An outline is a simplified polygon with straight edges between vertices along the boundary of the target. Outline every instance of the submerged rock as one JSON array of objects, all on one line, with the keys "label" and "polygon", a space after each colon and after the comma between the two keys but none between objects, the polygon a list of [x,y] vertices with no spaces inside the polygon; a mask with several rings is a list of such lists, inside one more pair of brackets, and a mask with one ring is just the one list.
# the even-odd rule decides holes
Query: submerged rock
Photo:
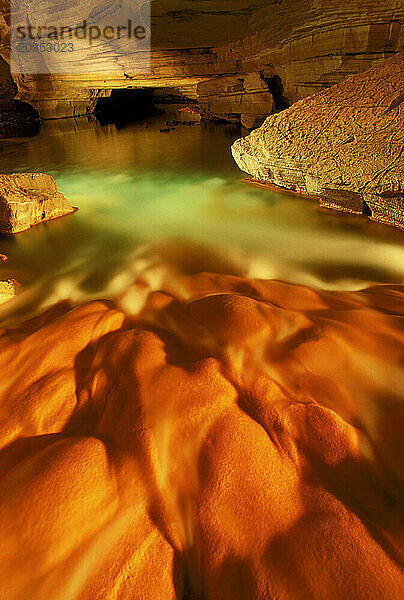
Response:
[{"label": "submerged rock", "polygon": [[52,219],[71,213],[75,210],[69,203],[63,194],[58,192],[56,182],[50,175],[34,173],[24,173],[22,174],[0,175],[0,232],[5,233],[17,233],[28,229],[32,226],[44,221]]},{"label": "submerged rock", "polygon": [[404,310],[404,285],[382,285],[358,292],[323,292],[278,281],[250,280],[239,277],[200,273],[158,281],[160,291],[153,291],[143,279],[124,292],[131,315],[121,311],[118,304],[97,301],[69,310],[68,305],[58,304],[36,319],[0,332],[0,447],[0,544],[3,567],[0,571],[1,600],[98,600],[202,598],[212,600],[402,600],[404,454],[402,440],[404,421],[404,332],[401,321]]},{"label": "submerged rock", "polygon": [[300,101],[284,112],[269,117],[262,126],[246,137],[236,141],[232,148],[232,153],[239,167],[259,181],[271,183],[289,189],[319,196],[323,206],[366,214],[378,220],[394,225],[404,227],[404,163],[402,154],[404,137],[404,54],[400,53],[377,66],[359,75],[350,78],[318,94]]}]

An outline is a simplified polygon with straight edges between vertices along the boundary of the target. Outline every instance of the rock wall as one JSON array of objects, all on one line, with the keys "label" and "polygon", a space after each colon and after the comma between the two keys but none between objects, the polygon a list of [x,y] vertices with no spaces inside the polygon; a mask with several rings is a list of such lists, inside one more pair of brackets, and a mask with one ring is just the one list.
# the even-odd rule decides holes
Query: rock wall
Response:
[{"label": "rock wall", "polygon": [[[213,51],[213,47],[241,38],[247,30],[248,17],[251,10],[252,0],[234,0],[231,4],[231,10],[227,0],[218,0],[212,3],[201,0],[177,0],[168,4],[162,0],[153,0],[151,4],[152,45],[151,70],[147,75],[134,77],[130,72],[115,73],[85,74],[79,76],[57,75],[16,75],[15,80],[18,85],[19,99],[31,102],[38,110],[43,118],[54,118],[84,114],[92,110],[98,98],[110,94],[111,90],[134,87],[173,88],[183,90],[192,97],[196,95],[196,86],[201,80],[226,73],[235,73],[237,69],[234,59],[225,56],[224,62],[218,59],[217,53]],[[7,0],[0,0],[0,55],[9,62],[9,4]]]},{"label": "rock wall", "polygon": [[202,115],[208,117],[236,121],[240,120],[245,127],[252,128],[261,124],[274,108],[274,99],[268,89],[268,85],[258,72],[252,74],[220,77],[201,82],[197,85],[197,94]]},{"label": "rock wall", "polygon": [[35,108],[28,103],[15,98],[18,92],[18,88],[11,75],[8,63],[0,56],[0,138],[16,137],[23,136],[32,135],[38,132],[40,125],[40,120],[39,115]]},{"label": "rock wall", "polygon": [[222,49],[225,55],[230,53],[237,59],[241,72],[261,71],[268,75],[277,73],[282,79],[288,98],[293,102],[340,82],[347,76],[366,70],[403,48],[404,5],[394,0],[356,0],[352,2],[341,0],[295,0],[291,2],[276,0],[253,12],[249,24],[249,33],[240,41],[230,44]]},{"label": "rock wall", "polygon": [[[22,75],[15,78],[18,88],[18,99],[33,103],[43,118],[54,118],[82,114],[92,110],[98,98],[110,94],[112,89],[132,87],[170,88],[200,101],[202,113],[219,118],[243,119],[247,126],[255,125],[263,110],[267,115],[272,105],[266,85],[273,77],[279,78],[289,104],[341,81],[346,76],[363,71],[403,48],[404,6],[395,0],[357,0],[353,3],[336,0],[296,0],[292,3],[279,0],[270,3],[257,0],[233,0],[230,9],[228,1],[177,0],[169,6],[162,0],[152,0],[152,42],[151,73],[136,77],[130,73],[72,76],[59,75],[43,76]],[[0,0],[0,56],[8,61],[8,2]],[[4,81],[4,73],[0,70],[0,80]]]}]

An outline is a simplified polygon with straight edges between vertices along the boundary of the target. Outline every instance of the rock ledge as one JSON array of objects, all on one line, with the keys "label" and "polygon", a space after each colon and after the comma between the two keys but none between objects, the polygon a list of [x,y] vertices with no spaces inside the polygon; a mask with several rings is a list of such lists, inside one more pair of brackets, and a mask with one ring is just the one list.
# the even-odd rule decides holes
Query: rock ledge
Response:
[{"label": "rock ledge", "polygon": [[21,173],[23,174],[0,175],[0,232],[14,234],[28,229],[33,225],[74,212],[76,209],[71,206],[63,194],[58,192],[56,182],[50,175],[38,173]]}]

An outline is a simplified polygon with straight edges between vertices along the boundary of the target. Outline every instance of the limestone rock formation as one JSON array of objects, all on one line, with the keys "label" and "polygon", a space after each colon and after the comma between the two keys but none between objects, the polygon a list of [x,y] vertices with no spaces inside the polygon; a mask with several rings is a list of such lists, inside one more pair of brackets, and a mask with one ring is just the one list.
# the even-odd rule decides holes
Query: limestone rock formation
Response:
[{"label": "limestone rock formation", "polygon": [[[91,112],[98,98],[110,94],[112,89],[134,87],[145,87],[174,89],[193,99],[198,99],[198,87],[201,82],[221,76],[280,78],[285,89],[285,95],[291,103],[341,81],[349,75],[361,72],[375,65],[403,48],[403,33],[404,9],[403,4],[394,0],[362,0],[359,5],[338,0],[296,0],[287,3],[282,1],[226,0],[179,0],[168,6],[166,0],[154,0],[151,4],[152,44],[150,73],[133,75],[129,68],[119,73],[108,73],[108,69],[98,74],[84,73],[78,77],[66,75],[26,75],[14,76],[18,87],[18,98],[33,104],[43,118],[72,116]],[[0,22],[0,55],[9,61],[8,40],[8,0],[0,0]],[[245,124],[251,124],[253,110],[245,110]],[[38,2],[29,4],[34,18]],[[39,4],[46,9],[47,0]],[[224,94],[220,94],[221,101],[225,100]],[[69,10],[76,10],[76,4]]]},{"label": "limestone rock formation", "polygon": [[236,59],[240,72],[263,72],[267,76],[278,75],[283,82],[286,97],[292,103],[340,82],[347,76],[365,71],[397,52],[404,49],[404,4],[395,0],[362,0],[358,2],[347,2],[343,0],[294,0],[290,2],[275,0],[255,7],[251,12],[246,34],[236,42],[232,42],[217,49],[219,61],[223,61],[227,55]]},{"label": "limestone rock formation", "polygon": [[97,301],[69,310],[62,303],[27,323],[0,331],[1,405],[0,434],[0,597],[4,600],[176,600],[183,598],[218,600],[403,600],[403,429],[404,286],[379,286],[356,293],[322,292],[291,284],[201,273],[160,282],[164,289],[151,293],[145,280],[125,292],[134,311],[130,316],[113,303]]},{"label": "limestone rock formation", "polygon": [[312,97],[301,100],[286,111],[268,118],[262,126],[247,137],[237,140],[232,147],[233,156],[241,169],[260,181],[319,196],[323,205],[372,215],[376,219],[395,225],[404,226],[404,161],[403,157],[404,125],[404,54],[398,54],[377,67],[355,76]]},{"label": "limestone rock formation", "polygon": [[22,174],[0,175],[0,232],[5,233],[17,233],[28,229],[33,225],[68,214],[74,211],[62,193],[58,192],[56,183],[52,176],[44,174],[36,174],[24,173]]},{"label": "limestone rock formation", "polygon": [[255,126],[259,126],[274,109],[274,100],[268,89],[268,85],[261,77],[259,73],[251,73],[244,76],[229,76],[214,78],[200,83],[197,87],[197,92],[202,115],[227,120],[241,121],[244,126],[251,129]]}]

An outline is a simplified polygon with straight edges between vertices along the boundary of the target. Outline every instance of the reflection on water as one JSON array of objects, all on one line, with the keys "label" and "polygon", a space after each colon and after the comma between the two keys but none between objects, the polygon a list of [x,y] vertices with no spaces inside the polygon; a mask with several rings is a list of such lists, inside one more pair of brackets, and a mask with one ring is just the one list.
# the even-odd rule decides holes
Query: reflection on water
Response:
[{"label": "reflection on water", "polygon": [[23,171],[43,171],[54,175],[60,188],[79,211],[60,220],[38,226],[14,237],[1,239],[0,251],[8,256],[8,262],[1,266],[0,278],[15,277],[25,288],[19,300],[2,308],[3,317],[13,311],[33,312],[63,297],[79,301],[94,297],[113,297],[132,281],[148,272],[169,269],[187,273],[203,271],[237,274],[259,278],[275,278],[330,289],[359,289],[372,282],[404,282],[404,236],[402,232],[360,218],[320,210],[314,202],[290,194],[269,192],[248,187],[240,182],[241,176],[230,155],[230,144],[241,133],[236,127],[221,125],[179,126],[172,132],[160,132],[166,116],[150,119],[119,131],[113,126],[102,127],[84,120],[64,120],[45,123],[42,133],[32,140],[3,144],[0,154],[2,172]]}]

